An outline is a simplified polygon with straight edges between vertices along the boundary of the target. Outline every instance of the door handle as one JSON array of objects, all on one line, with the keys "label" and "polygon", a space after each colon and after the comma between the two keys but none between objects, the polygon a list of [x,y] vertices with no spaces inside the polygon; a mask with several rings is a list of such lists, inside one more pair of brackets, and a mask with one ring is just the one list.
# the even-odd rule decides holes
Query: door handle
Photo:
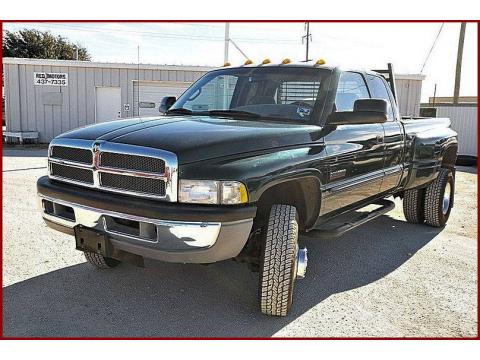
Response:
[{"label": "door handle", "polygon": [[377,133],[376,138],[377,143],[383,143],[384,139],[384,136],[380,134],[378,134]]}]

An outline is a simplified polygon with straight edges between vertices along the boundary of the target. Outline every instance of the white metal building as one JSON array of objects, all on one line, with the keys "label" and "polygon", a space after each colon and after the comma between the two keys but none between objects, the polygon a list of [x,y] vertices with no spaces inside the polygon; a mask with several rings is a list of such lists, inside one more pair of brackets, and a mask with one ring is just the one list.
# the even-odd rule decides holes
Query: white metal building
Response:
[{"label": "white metal building", "polygon": [[402,116],[412,116],[414,117],[419,116],[420,108],[421,94],[422,86],[422,82],[425,78],[425,75],[413,74],[395,74],[398,103],[399,109]]},{"label": "white metal building", "polygon": [[[197,79],[213,68],[196,66],[145,65],[56,60],[8,58],[3,58],[5,81],[6,133],[25,138],[38,136],[38,142],[47,143],[54,137],[68,130],[102,121],[137,116],[158,115],[159,103],[164,96],[178,96]],[[422,81],[424,77],[420,75],[399,75],[396,82],[400,109],[403,116],[418,116]]]},{"label": "white metal building", "polygon": [[79,61],[4,58],[6,123],[6,131],[14,133],[23,132],[38,132],[38,142],[48,142],[54,137],[68,130],[85,125],[108,120],[137,116],[158,115],[159,103],[164,96],[178,96],[211,67],[189,66],[150,65],[99,63]]},{"label": "white metal building", "polygon": [[458,133],[459,149],[458,154],[461,156],[466,156],[477,157],[477,144],[478,108],[476,103],[460,103],[458,104],[436,104],[435,106],[437,110],[437,117],[447,117],[451,119],[451,127]]}]

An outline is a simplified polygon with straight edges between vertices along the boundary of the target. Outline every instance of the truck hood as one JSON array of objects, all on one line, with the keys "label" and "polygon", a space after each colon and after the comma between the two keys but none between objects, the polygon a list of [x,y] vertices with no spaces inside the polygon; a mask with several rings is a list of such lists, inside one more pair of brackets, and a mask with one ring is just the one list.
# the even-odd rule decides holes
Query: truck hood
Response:
[{"label": "truck hood", "polygon": [[96,140],[104,140],[110,142],[142,146],[166,150],[176,154],[180,164],[243,153],[311,143],[320,138],[321,127],[314,125],[297,124],[281,122],[240,120],[220,117],[196,116],[168,116],[170,117],[138,118],[115,121],[93,125],[70,131],[59,136],[61,138]]}]

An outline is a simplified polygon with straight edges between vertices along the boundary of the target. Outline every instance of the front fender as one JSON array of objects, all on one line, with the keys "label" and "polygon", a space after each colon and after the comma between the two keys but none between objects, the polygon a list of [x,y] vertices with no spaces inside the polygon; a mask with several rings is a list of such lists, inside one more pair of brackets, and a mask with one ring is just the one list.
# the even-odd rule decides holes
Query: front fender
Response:
[{"label": "front fender", "polygon": [[308,177],[313,177],[318,180],[318,185],[325,184],[327,171],[321,160],[325,155],[325,146],[316,144],[311,146],[302,146],[259,153],[241,154],[235,157],[213,159],[179,166],[179,179],[202,179],[242,181],[247,187],[249,195],[249,202],[257,202],[263,193],[271,187],[290,180]]}]

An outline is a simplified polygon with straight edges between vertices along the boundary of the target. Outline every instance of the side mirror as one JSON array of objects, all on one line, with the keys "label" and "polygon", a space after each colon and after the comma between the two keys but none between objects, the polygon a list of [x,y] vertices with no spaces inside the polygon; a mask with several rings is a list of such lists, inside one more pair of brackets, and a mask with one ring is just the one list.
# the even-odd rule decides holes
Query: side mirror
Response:
[{"label": "side mirror", "polygon": [[385,100],[381,99],[359,99],[354,102],[354,107],[353,111],[368,111],[380,113],[387,115],[387,103]]},{"label": "side mirror", "polygon": [[354,102],[354,107],[353,111],[342,111],[334,112],[328,116],[327,123],[331,125],[369,124],[382,123],[387,122],[387,102],[382,99],[359,99]]},{"label": "side mirror", "polygon": [[159,107],[159,112],[164,113],[166,113],[169,109],[175,102],[176,101],[176,97],[173,97],[169,96],[163,98]]}]

